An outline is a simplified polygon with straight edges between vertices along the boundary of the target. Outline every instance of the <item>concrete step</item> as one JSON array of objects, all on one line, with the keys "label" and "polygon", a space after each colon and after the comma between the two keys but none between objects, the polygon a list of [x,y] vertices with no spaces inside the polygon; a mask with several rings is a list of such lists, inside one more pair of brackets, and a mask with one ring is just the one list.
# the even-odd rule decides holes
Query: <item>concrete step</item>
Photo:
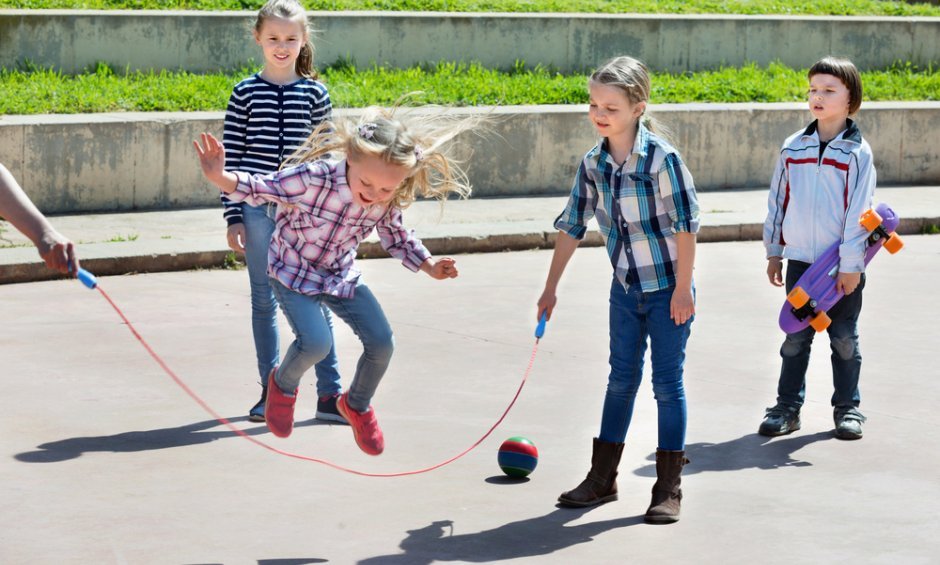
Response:
[{"label": "concrete step", "polygon": [[[75,242],[83,267],[100,275],[181,270],[197,268],[217,268],[223,266],[229,253],[225,238],[225,227],[219,207],[168,211],[56,216],[51,219],[57,229]],[[447,201],[442,208],[438,202],[417,202],[405,211],[405,221],[435,255],[443,255],[543,248],[550,248],[554,242],[553,222],[564,206],[567,197],[527,197]],[[708,191],[699,193],[703,227],[699,235],[700,242],[759,240],[766,211],[766,188],[752,190]],[[933,226],[940,225],[940,186],[879,187],[874,200],[890,203],[902,219],[900,234],[921,233]],[[0,226],[0,285],[58,278],[57,274],[47,270],[29,241],[4,221]],[[360,258],[387,257],[374,234],[360,248]],[[594,226],[584,245],[599,245],[602,239]]]}]

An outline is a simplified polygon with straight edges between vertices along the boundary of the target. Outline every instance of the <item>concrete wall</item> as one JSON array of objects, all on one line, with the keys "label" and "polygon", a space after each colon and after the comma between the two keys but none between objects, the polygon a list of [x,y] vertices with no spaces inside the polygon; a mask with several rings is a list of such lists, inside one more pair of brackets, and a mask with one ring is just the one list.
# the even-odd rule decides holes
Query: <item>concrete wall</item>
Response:
[{"label": "concrete wall", "polygon": [[[612,55],[629,54],[644,60],[654,70],[678,72],[754,62],[764,65],[776,59],[792,67],[805,68],[825,54],[849,56],[862,69],[886,67],[898,59],[923,65],[940,63],[940,18],[808,17],[681,15],[501,14],[378,12],[311,12],[312,26],[319,31],[315,39],[321,66],[349,56],[362,66],[374,62],[399,68],[429,61],[478,61],[490,67],[509,68],[518,58],[530,65],[543,64],[567,72],[590,69]],[[0,67],[12,68],[26,59],[73,74],[102,60],[122,69],[182,69],[197,72],[236,68],[251,59],[261,61],[260,51],[248,35],[254,12],[0,10]]]},{"label": "concrete wall", "polygon": [[[190,142],[203,130],[222,133],[222,112],[204,113],[135,113],[55,116],[7,116],[0,120],[0,160],[13,172],[40,208],[48,213],[166,209],[217,205],[217,192],[203,180]],[[474,152],[468,168],[476,197],[515,196],[530,194],[567,194],[582,155],[596,143],[583,106],[543,106],[461,110],[465,112],[488,112],[492,120],[492,134],[484,140],[471,135],[464,139]],[[700,190],[767,186],[780,144],[788,135],[806,125],[808,113],[802,104],[659,105],[653,113],[672,128],[676,142]],[[859,117],[863,134],[873,147],[880,184],[940,184],[940,102],[866,103]],[[338,117],[354,115],[356,111],[337,111]]]}]

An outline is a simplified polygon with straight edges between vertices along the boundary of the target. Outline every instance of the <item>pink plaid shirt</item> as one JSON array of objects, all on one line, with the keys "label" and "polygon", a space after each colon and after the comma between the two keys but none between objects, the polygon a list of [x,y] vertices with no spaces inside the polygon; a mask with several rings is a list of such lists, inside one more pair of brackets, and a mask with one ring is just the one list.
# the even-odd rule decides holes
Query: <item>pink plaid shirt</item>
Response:
[{"label": "pink plaid shirt", "polygon": [[412,231],[403,228],[401,209],[378,205],[363,207],[354,202],[346,177],[346,161],[334,162],[319,160],[264,175],[235,172],[238,179],[236,190],[228,196],[233,201],[244,201],[255,207],[272,202],[277,204],[276,225],[268,253],[268,274],[292,290],[306,295],[327,294],[351,299],[361,273],[355,265],[356,252],[360,243],[376,228],[382,246],[393,256],[401,260],[404,266],[416,272],[431,255]]}]

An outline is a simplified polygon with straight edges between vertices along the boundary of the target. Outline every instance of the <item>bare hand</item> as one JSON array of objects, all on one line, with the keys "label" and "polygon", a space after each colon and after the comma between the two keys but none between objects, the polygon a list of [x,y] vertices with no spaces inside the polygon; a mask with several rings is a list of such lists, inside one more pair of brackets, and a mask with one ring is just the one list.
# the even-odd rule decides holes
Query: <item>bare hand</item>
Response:
[{"label": "bare hand", "polygon": [[232,251],[244,253],[245,251],[246,232],[244,223],[239,223],[228,226],[227,231],[227,242],[229,247]]},{"label": "bare hand", "polygon": [[768,260],[767,271],[767,275],[770,282],[773,286],[780,287],[784,286],[782,261],[782,257],[770,257]]},{"label": "bare hand", "polygon": [[217,183],[222,177],[224,172],[225,158],[225,152],[223,144],[210,133],[201,133],[202,146],[198,141],[194,141],[193,143],[198,155],[204,176],[213,183]]},{"label": "bare hand", "polygon": [[450,278],[455,278],[459,275],[454,259],[450,258],[441,258],[434,262],[426,272],[433,278],[439,280]]},{"label": "bare hand", "polygon": [[839,272],[836,282],[836,287],[837,291],[840,290],[846,295],[852,294],[856,289],[860,283],[861,277],[861,273],[845,273]]},{"label": "bare hand", "polygon": [[692,318],[695,312],[694,298],[691,290],[685,289],[681,289],[677,287],[673,293],[670,304],[670,316],[674,321],[676,325],[682,325]]},{"label": "bare hand", "polygon": [[57,232],[53,230],[43,233],[41,238],[37,245],[37,249],[41,257],[49,268],[53,269],[62,273],[70,274],[73,278],[77,275],[79,268],[79,261],[75,255],[73,243]]},{"label": "bare hand", "polygon": [[552,313],[557,303],[557,297],[553,290],[545,289],[537,302],[537,311],[536,320],[540,320],[543,312],[546,314],[546,320],[551,320]]}]

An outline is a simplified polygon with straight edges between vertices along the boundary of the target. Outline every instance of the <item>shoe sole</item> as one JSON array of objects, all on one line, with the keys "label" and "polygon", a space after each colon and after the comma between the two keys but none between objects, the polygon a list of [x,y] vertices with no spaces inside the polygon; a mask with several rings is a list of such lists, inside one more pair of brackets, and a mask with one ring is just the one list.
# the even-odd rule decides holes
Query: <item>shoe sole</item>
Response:
[{"label": "shoe sole", "polygon": [[618,494],[614,494],[585,502],[577,501],[560,497],[556,501],[563,506],[579,508],[594,506],[609,502],[618,500]]},{"label": "shoe sole", "polygon": [[345,425],[349,425],[349,423],[342,415],[323,412],[318,412],[314,415],[317,420],[333,422]]},{"label": "shoe sole", "polygon": [[644,522],[648,524],[656,524],[658,525],[675,523],[679,521],[679,516],[644,516]]},{"label": "shoe sole", "polygon": [[262,415],[249,415],[248,417],[248,421],[253,422],[265,422],[265,417]]},{"label": "shoe sole", "polygon": [[856,434],[848,432],[843,432],[835,431],[835,437],[839,439],[846,440],[855,440],[862,439],[863,435],[861,434]]}]

